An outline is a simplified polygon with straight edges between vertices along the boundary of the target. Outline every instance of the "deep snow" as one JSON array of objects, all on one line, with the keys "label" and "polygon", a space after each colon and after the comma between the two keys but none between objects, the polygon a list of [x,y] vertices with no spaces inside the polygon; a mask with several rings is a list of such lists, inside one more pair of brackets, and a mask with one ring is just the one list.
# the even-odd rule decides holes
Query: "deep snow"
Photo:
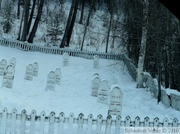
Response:
[{"label": "deep snow", "polygon": [[[26,52],[11,48],[0,46],[0,60],[5,59],[8,61],[13,57],[17,58],[16,59],[15,77],[13,87],[12,89],[7,88],[2,86],[2,76],[0,76],[0,101],[1,99],[0,112],[5,106],[9,112],[15,108],[20,113],[22,109],[26,109],[29,115],[34,108],[39,115],[43,110],[48,114],[52,111],[58,114],[61,112],[64,112],[66,116],[73,112],[76,118],[82,112],[86,118],[90,113],[96,118],[98,114],[102,114],[106,119],[108,110],[108,105],[97,103],[97,98],[91,96],[91,79],[94,73],[98,73],[101,80],[107,80],[110,87],[115,84],[119,84],[123,93],[123,97],[122,116],[123,120],[126,116],[130,116],[133,120],[137,115],[143,120],[147,115],[152,121],[156,116],[162,120],[166,117],[171,121],[176,117],[180,121],[180,112],[171,108],[167,108],[161,103],[157,104],[157,100],[145,89],[137,89],[136,84],[127,73],[126,69],[122,63],[118,61],[101,59],[99,63],[100,64],[99,69],[93,69],[93,60],[74,57],[69,57],[69,66],[63,66],[63,60],[62,55],[45,54],[37,52]],[[61,85],[55,87],[55,91],[45,91],[46,86],[47,76],[50,71],[55,71],[56,67],[61,69]],[[24,80],[25,74],[26,66],[32,62],[38,62],[39,67],[38,77],[33,77],[32,81]]]}]

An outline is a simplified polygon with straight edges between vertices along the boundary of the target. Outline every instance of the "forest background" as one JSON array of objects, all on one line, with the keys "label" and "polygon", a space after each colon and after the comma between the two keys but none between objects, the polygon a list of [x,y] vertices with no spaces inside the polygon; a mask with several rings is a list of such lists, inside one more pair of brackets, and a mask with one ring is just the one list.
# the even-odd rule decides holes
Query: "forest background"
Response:
[{"label": "forest background", "polygon": [[[142,70],[150,73],[153,77],[158,79],[158,83],[166,88],[174,89],[180,92],[180,25],[180,21],[156,0],[109,0],[50,0],[0,0],[0,34],[1,38],[9,38],[15,41],[17,40],[30,43],[41,44],[47,47],[57,47],[62,48],[67,47],[80,50],[81,51],[85,51],[90,49],[96,51],[103,51],[107,53],[123,53],[127,55],[135,66],[142,69]],[[142,87],[141,78],[137,77],[137,87]]]}]

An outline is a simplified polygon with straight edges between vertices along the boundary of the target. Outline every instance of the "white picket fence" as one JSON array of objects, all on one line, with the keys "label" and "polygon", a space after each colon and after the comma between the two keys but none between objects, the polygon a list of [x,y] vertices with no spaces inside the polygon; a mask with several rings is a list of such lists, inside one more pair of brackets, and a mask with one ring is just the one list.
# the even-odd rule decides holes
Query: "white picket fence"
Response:
[{"label": "white picket fence", "polygon": [[51,112],[48,116],[44,111],[39,114],[41,115],[37,115],[35,110],[32,111],[30,115],[27,115],[27,111],[25,110],[21,110],[23,111],[19,114],[18,114],[16,109],[12,110],[12,112],[8,114],[8,111],[5,107],[0,114],[0,134],[121,134],[122,128],[125,127],[168,127],[175,128],[180,127],[180,123],[178,123],[178,119],[176,118],[171,121],[173,122],[169,122],[167,117],[161,123],[158,117],[154,118],[151,122],[149,117],[147,117],[142,120],[141,121],[139,117],[136,117],[133,121],[128,115],[123,121],[120,116],[117,116],[117,117],[113,119],[111,115],[109,115],[104,119],[102,115],[98,115],[95,120],[92,114],[91,114],[86,118],[84,118],[84,116],[81,112],[78,117],[74,117],[74,114],[72,113],[67,117],[64,116],[66,115],[62,112],[56,116],[55,112]]},{"label": "white picket fence", "polygon": [[13,41],[3,38],[0,38],[0,45],[3,46],[14,48],[15,48],[19,49],[23,51],[38,52],[44,53],[57,54],[62,55],[63,53],[67,53],[71,56],[84,58],[89,59],[93,59],[94,54],[99,56],[99,58],[105,59],[109,59],[118,60],[122,58],[122,55],[120,54],[116,54],[100,52],[88,51],[83,51],[72,49],[52,47],[48,47],[37,45],[31,43],[16,41],[13,40]]}]

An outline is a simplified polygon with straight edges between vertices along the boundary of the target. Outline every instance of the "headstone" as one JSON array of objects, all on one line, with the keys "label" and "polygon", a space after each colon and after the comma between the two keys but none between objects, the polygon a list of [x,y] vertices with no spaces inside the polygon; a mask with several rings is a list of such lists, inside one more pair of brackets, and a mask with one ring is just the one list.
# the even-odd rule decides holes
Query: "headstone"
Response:
[{"label": "headstone", "polygon": [[108,104],[108,98],[110,86],[109,88],[108,83],[106,80],[104,80],[100,83],[99,87],[98,92],[97,102],[105,104]]},{"label": "headstone", "polygon": [[99,86],[99,85],[101,82],[99,77],[97,76],[93,76],[91,82],[91,96],[93,96],[97,97]]},{"label": "headstone", "polygon": [[2,59],[0,63],[0,75],[3,76],[5,71],[5,69],[7,65],[7,61],[4,59]]},{"label": "headstone", "polygon": [[109,107],[108,114],[111,115],[120,115],[121,117],[122,113],[122,109],[123,95],[121,90],[118,85],[113,85],[111,88],[109,95]]},{"label": "headstone", "polygon": [[33,69],[34,69],[32,64],[29,64],[26,68],[26,70],[25,79],[28,80],[32,81],[33,79]]},{"label": "headstone", "polygon": [[38,75],[38,64],[39,63],[35,62],[33,64],[33,76],[37,77]]},{"label": "headstone", "polygon": [[8,65],[6,68],[5,72],[4,73],[2,86],[9,88],[12,88],[13,87],[13,83],[15,71],[13,65]]},{"label": "headstone", "polygon": [[52,71],[48,74],[47,79],[46,91],[47,90],[53,90],[54,92],[55,88],[56,80],[56,76],[54,71]]},{"label": "headstone", "polygon": [[99,67],[99,56],[97,55],[95,55],[93,59],[93,67],[94,69],[98,69]]},{"label": "headstone", "polygon": [[16,60],[15,57],[12,57],[9,61],[9,65],[12,65],[15,69],[16,64]]},{"label": "headstone", "polygon": [[56,84],[59,85],[60,85],[61,76],[61,72],[60,68],[56,68],[55,72],[56,80]]},{"label": "headstone", "polygon": [[69,64],[69,57],[68,53],[64,53],[63,56],[63,64],[64,66],[68,66]]}]

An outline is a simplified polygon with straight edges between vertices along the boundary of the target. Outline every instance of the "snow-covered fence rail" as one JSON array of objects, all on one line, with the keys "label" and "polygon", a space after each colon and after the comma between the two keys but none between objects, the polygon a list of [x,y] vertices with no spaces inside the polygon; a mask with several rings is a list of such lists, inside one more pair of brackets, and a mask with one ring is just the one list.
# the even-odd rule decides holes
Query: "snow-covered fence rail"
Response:
[{"label": "snow-covered fence rail", "polygon": [[159,118],[154,118],[151,122],[149,117],[145,117],[142,121],[139,117],[136,117],[133,121],[129,116],[125,117],[125,120],[122,120],[120,116],[118,116],[114,119],[109,115],[104,119],[102,115],[98,115],[95,120],[92,114],[91,114],[86,118],[83,117],[85,116],[81,113],[77,116],[79,117],[74,117],[74,115],[72,112],[67,118],[63,112],[57,115],[53,112],[52,112],[48,115],[47,116],[45,112],[41,112],[40,115],[37,115],[35,110],[32,111],[30,115],[28,115],[26,110],[21,110],[23,111],[19,114],[18,114],[16,109],[12,110],[12,112],[8,114],[8,111],[5,107],[0,114],[0,134],[36,134],[34,133],[43,134],[65,134],[63,133],[70,134],[96,134],[94,133],[99,134],[101,133],[106,134],[119,134],[123,132],[125,127],[140,127],[163,128],[161,127],[178,128],[179,130],[180,124],[177,118],[174,118],[170,123],[168,119],[169,118],[164,118],[161,122]]},{"label": "snow-covered fence rail", "polygon": [[93,59],[94,54],[99,56],[99,58],[106,59],[110,59],[117,60],[121,59],[121,54],[115,54],[100,52],[87,51],[83,51],[71,49],[50,47],[47,47],[33,44],[25,42],[16,41],[12,41],[7,39],[0,39],[0,45],[8,47],[16,48],[21,50],[24,51],[38,52],[54,54],[58,54],[62,55],[63,53],[67,53],[71,56],[78,57],[80,57],[88,59]]}]

